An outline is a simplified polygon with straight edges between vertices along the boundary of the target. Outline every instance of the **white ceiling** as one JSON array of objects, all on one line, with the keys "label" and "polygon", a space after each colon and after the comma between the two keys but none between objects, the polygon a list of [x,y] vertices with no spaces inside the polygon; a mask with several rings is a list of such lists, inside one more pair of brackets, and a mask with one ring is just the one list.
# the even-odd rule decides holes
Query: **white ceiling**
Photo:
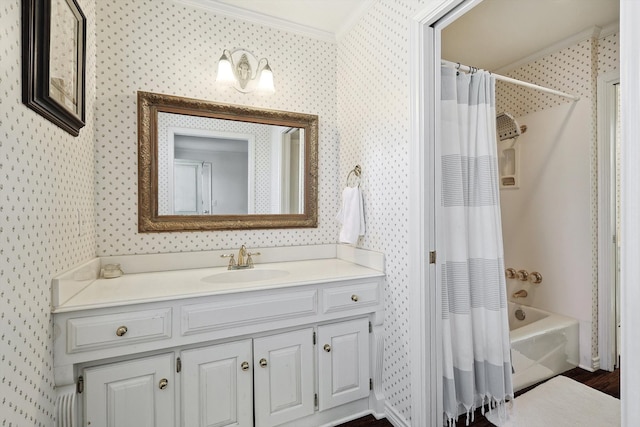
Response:
[{"label": "white ceiling", "polygon": [[338,32],[344,23],[350,20],[351,15],[358,12],[360,8],[372,2],[363,0],[218,0],[219,2],[271,16],[280,18],[319,30],[334,34]]},{"label": "white ceiling", "polygon": [[[603,27],[619,22],[619,0],[485,0],[457,20],[443,31],[443,58],[490,70],[496,70],[534,54],[556,43],[596,26]],[[379,0],[176,0],[176,1],[214,9],[218,12],[260,23],[329,40],[335,40]]]},{"label": "white ceiling", "polygon": [[498,70],[541,51],[550,46],[597,26],[606,27],[619,22],[619,0],[486,0],[442,30],[442,57],[449,60],[489,70]]},{"label": "white ceiling", "polygon": [[216,13],[296,33],[334,42],[366,13],[379,0],[174,0],[174,2],[205,9],[210,10]]}]

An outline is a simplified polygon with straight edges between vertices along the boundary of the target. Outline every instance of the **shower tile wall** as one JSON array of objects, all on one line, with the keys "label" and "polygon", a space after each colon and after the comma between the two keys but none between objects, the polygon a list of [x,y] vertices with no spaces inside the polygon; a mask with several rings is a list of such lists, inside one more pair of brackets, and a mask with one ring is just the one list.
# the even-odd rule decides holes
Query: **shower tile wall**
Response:
[{"label": "shower tile wall", "polygon": [[[582,102],[590,102],[591,116],[587,118],[591,136],[589,141],[590,163],[590,176],[584,182],[590,181],[590,232],[591,260],[591,284],[590,291],[591,305],[590,352],[593,357],[597,356],[597,207],[597,179],[596,86],[597,76],[606,72],[616,70],[619,62],[618,43],[618,33],[613,33],[598,39],[586,40],[513,70],[506,74],[513,77],[581,96]],[[510,112],[517,117],[551,109],[567,103],[565,99],[524,88],[498,82],[496,96],[497,110]],[[541,268],[538,266],[530,266],[530,268]],[[527,124],[521,120],[519,124]],[[526,167],[526,162],[521,163]]]},{"label": "shower tile wall", "polygon": [[[133,254],[207,250],[238,247],[244,243],[249,247],[265,247],[331,243],[336,243],[339,223],[334,218],[339,205],[338,172],[338,142],[336,118],[336,44],[213,14],[209,11],[185,6],[170,0],[138,1],[106,0],[99,2],[97,13],[98,48],[97,93],[96,147],[97,239],[99,255]],[[162,93],[234,104],[314,114],[319,115],[319,227],[312,229],[296,229],[171,233],[137,233],[137,181],[136,94],[138,90]],[[221,88],[215,84],[217,62],[223,49],[243,48],[268,59],[274,74],[276,93],[269,96],[241,93],[231,88]]]},{"label": "shower tile wall", "polygon": [[[51,427],[55,417],[53,380],[52,341],[55,335],[50,316],[50,278],[95,255],[94,210],[94,131],[93,127],[95,92],[95,0],[79,0],[79,5],[87,18],[86,69],[86,125],[77,137],[73,137],[21,103],[21,0],[2,0],[0,6],[0,175],[0,427],[38,426]],[[83,224],[79,227],[78,213]]]}]

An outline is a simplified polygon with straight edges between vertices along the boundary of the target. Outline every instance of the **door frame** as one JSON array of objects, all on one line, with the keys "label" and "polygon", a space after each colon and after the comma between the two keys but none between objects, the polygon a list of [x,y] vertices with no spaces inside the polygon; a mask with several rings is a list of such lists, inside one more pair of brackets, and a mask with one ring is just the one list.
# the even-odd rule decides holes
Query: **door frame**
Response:
[{"label": "door frame", "polygon": [[[640,38],[640,26],[636,25],[640,17],[640,3],[636,0],[620,0],[620,82],[625,91],[620,91],[620,106],[623,119],[621,125],[621,226],[623,235],[620,241],[620,276],[622,338],[621,355],[621,369],[624,374],[621,378],[621,426],[634,425],[640,417],[640,406],[634,403],[640,401],[640,364],[635,362],[640,356],[640,345],[635,328],[640,324],[640,311],[637,307],[640,302],[640,288],[637,284],[640,273],[640,222],[637,215],[640,210],[640,146],[636,141],[640,133],[640,80],[637,75],[640,65],[640,50],[637,45]],[[634,327],[623,327],[627,325]]]},{"label": "door frame", "polygon": [[410,362],[412,375],[411,388],[411,425],[443,425],[442,370],[442,322],[440,274],[435,263],[430,263],[430,253],[434,252],[437,258],[437,243],[436,228],[438,212],[435,201],[440,199],[439,163],[435,160],[439,158],[439,110],[437,101],[440,97],[440,30],[483,0],[431,0],[412,18],[410,31],[410,103],[411,107],[410,146],[410,209],[409,222],[411,231],[409,241],[409,276],[411,285],[410,318],[412,327],[410,333]]},{"label": "door frame", "polygon": [[[410,311],[411,331],[410,360],[412,376],[416,380],[411,382],[412,425],[442,425],[442,405],[441,394],[442,374],[440,336],[441,312],[439,306],[440,285],[436,281],[436,271],[432,264],[428,264],[428,251],[435,250],[435,212],[432,198],[435,194],[435,175],[434,168],[436,133],[435,91],[438,73],[434,73],[436,59],[440,54],[435,42],[433,24],[465,1],[463,0],[427,0],[425,6],[411,19],[410,48],[410,165],[410,200],[410,226],[413,231],[409,239],[409,274],[411,286],[411,304]],[[640,311],[633,306],[640,304],[640,286],[635,285],[640,274],[640,222],[637,217],[640,207],[640,145],[633,140],[640,134],[640,120],[622,120],[621,155],[622,230],[624,237],[620,243],[621,295],[621,323],[629,325],[640,325]],[[640,3],[635,0],[620,0],[620,80],[625,89],[620,95],[621,114],[625,117],[640,117],[640,81],[637,77],[637,71],[640,67],[640,51],[636,40],[640,40]],[[621,360],[624,374],[621,378],[621,425],[629,425],[640,417],[640,406],[626,404],[640,400],[640,364],[632,362],[640,356],[640,342],[635,335],[634,328],[622,328]]]},{"label": "door frame", "polygon": [[616,272],[617,266],[616,205],[616,144],[615,126],[617,105],[616,92],[616,85],[620,83],[620,74],[618,70],[598,76],[597,81],[597,132],[598,166],[598,314],[598,328],[599,368],[612,372],[617,364],[616,357]]},{"label": "door frame", "polygon": [[[248,180],[247,189],[247,209],[249,214],[255,211],[255,135],[215,130],[175,127],[168,127],[168,148],[169,152],[167,165],[168,171],[168,183],[167,196],[169,201],[173,200],[174,194],[173,179],[173,165],[175,154],[175,141],[176,135],[198,137],[216,139],[237,140],[247,143]],[[171,214],[173,214],[173,206],[171,206]]]}]

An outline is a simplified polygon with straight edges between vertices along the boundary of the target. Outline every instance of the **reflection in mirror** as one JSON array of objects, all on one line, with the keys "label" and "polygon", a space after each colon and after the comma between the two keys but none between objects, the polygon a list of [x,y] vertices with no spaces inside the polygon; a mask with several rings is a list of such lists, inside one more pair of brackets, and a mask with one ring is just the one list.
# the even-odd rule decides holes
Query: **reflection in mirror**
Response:
[{"label": "reflection in mirror", "polygon": [[299,128],[188,116],[182,114],[158,113],[158,203],[159,215],[199,215],[268,214],[301,214],[304,209],[304,169],[304,129]]},{"label": "reflection in mirror", "polygon": [[317,227],[317,116],[313,115],[252,108],[145,92],[138,92],[139,174],[139,228],[140,232],[301,227]]}]

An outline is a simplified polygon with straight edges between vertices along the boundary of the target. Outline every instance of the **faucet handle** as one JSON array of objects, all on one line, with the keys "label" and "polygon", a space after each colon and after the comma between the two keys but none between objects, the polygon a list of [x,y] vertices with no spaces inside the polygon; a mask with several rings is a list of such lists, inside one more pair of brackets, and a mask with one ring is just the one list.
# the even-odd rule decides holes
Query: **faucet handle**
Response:
[{"label": "faucet handle", "polygon": [[529,281],[534,284],[539,284],[541,283],[543,279],[541,273],[537,272],[531,272],[528,278]]},{"label": "faucet handle", "polygon": [[234,254],[223,254],[222,253],[221,258],[230,258],[228,266],[229,271],[230,270],[234,267],[236,266],[235,257],[234,259]]},{"label": "faucet handle", "polygon": [[250,253],[252,252],[247,252],[247,267],[249,268],[253,268],[254,265],[252,257],[253,256],[261,255],[260,252],[256,252]]}]

